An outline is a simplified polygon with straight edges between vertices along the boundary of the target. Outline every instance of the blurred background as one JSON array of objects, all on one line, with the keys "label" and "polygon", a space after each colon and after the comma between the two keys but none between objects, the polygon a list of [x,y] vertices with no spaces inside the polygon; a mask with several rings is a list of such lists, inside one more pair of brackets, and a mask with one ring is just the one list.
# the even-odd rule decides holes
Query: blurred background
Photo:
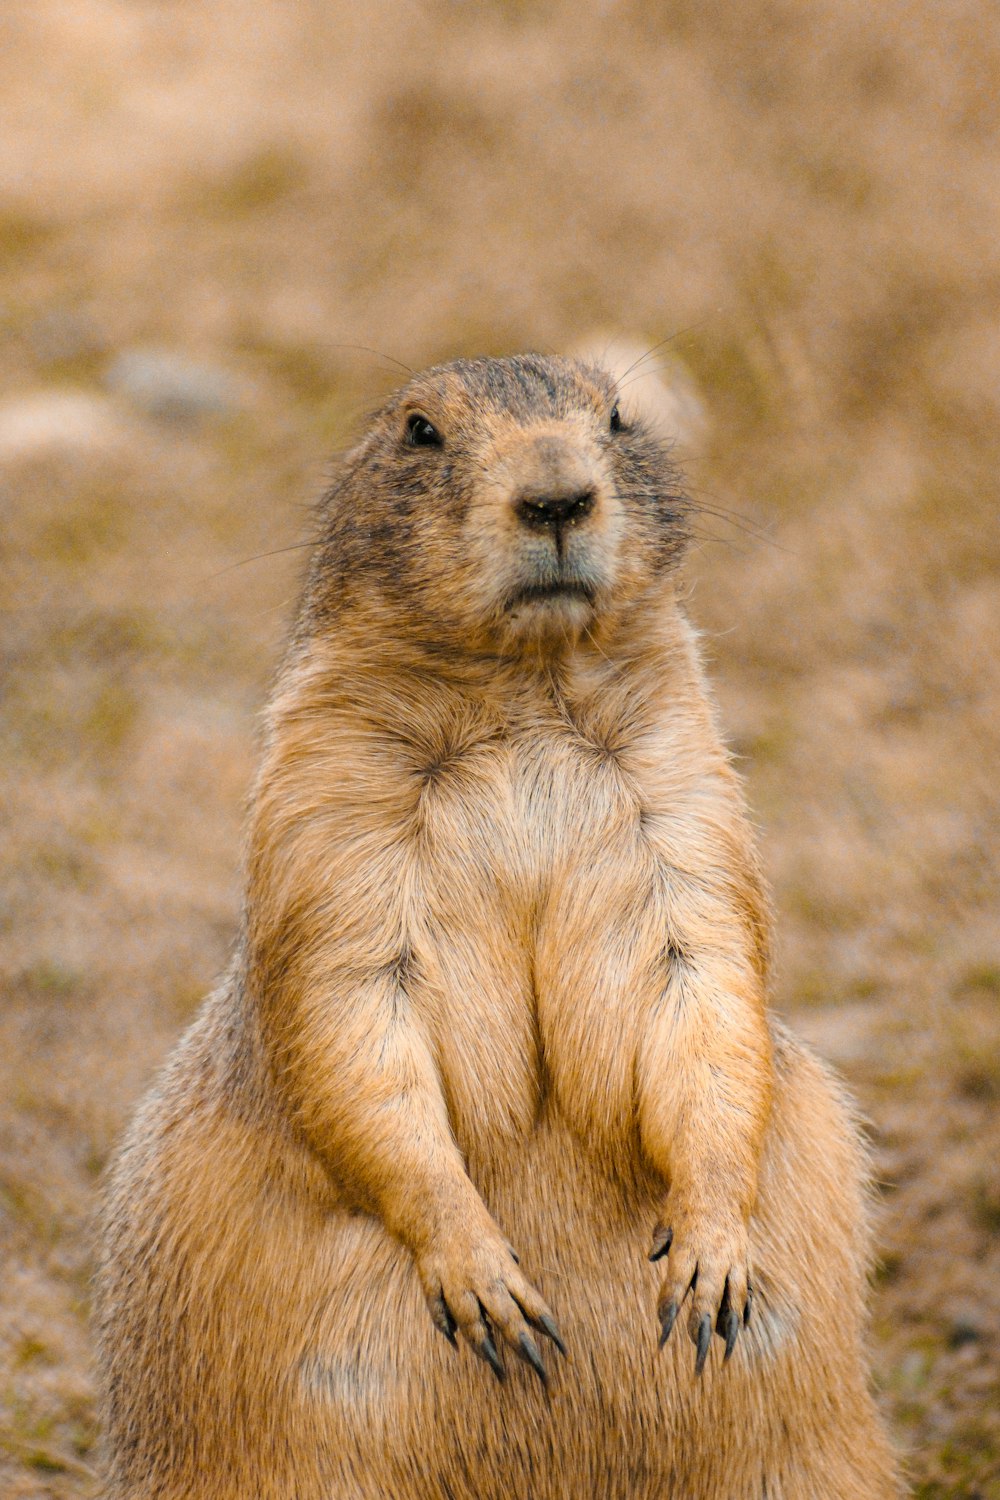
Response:
[{"label": "blurred background", "polygon": [[998,912],[1000,305],[1000,13],[990,0],[703,0],[461,3],[457,0],[214,0],[14,0],[0,9],[0,697],[3,993],[0,1011],[0,1489],[9,1497],[93,1495],[94,1426],[87,1312],[94,1191],[114,1138],[155,1067],[228,957],[238,911],[240,814],[253,769],[258,716],[296,593],[309,517],[333,452],[409,366],[463,354],[595,346],[632,358],[674,390],[679,452],[700,509],[687,589],[761,834],[779,922],[774,1002],[847,1078],[870,1125],[880,1201],[872,1341],[879,1394],[920,1496],[1000,1497],[1000,922]]}]

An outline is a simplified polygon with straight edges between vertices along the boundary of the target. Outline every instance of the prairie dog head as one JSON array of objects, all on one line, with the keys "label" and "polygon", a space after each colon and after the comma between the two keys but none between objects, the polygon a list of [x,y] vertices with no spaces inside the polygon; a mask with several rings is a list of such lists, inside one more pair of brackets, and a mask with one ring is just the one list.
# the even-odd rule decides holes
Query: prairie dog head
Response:
[{"label": "prairie dog head", "polygon": [[341,478],[321,508],[323,532],[310,592],[314,614],[356,609],[376,597],[391,610],[400,630],[449,649],[558,651],[586,632],[603,631],[662,582],[684,546],[688,507],[665,447],[619,396],[613,379],[599,368],[567,359],[532,356],[457,361],[416,376],[379,411],[366,438],[347,456]]}]

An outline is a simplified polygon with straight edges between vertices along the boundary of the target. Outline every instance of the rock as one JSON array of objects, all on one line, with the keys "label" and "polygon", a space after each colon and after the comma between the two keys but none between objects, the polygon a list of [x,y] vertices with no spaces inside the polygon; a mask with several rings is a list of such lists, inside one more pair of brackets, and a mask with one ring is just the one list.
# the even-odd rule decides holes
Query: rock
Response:
[{"label": "rock", "polygon": [[0,461],[17,460],[52,451],[83,450],[92,451],[112,446],[124,436],[124,427],[110,402],[104,397],[80,390],[60,389],[37,391],[5,402],[0,407]]},{"label": "rock", "polygon": [[167,350],[148,348],[122,352],[112,363],[105,376],[107,386],[147,414],[162,420],[191,424],[207,417],[231,415],[244,404],[242,393],[237,382],[226,372],[218,367],[193,361]]}]

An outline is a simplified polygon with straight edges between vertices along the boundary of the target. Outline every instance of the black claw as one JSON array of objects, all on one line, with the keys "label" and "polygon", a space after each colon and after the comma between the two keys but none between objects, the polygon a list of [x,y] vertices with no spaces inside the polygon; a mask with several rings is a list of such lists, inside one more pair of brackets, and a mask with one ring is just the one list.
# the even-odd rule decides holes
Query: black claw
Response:
[{"label": "black claw", "polygon": [[538,1376],[544,1386],[547,1386],[547,1374],[536,1345],[529,1335],[522,1332],[518,1341],[518,1347],[522,1358],[528,1363]]},{"label": "black claw", "polygon": [[453,1348],[457,1348],[457,1341],[455,1335],[457,1325],[444,1299],[442,1293],[435,1300],[430,1309],[432,1320],[435,1326],[449,1342]]},{"label": "black claw", "polygon": [[708,1353],[712,1334],[711,1315],[705,1312],[700,1319],[697,1335],[697,1351],[695,1369],[696,1375],[701,1375],[704,1368]]},{"label": "black claw", "polygon": [[567,1351],[558,1330],[552,1318],[545,1314],[537,1316],[517,1298],[515,1294],[511,1291],[512,1298],[520,1309],[526,1320],[552,1341],[563,1356],[567,1358]]},{"label": "black claw", "polygon": [[507,1244],[507,1248],[508,1252],[516,1265],[520,1265],[520,1257],[511,1245]]},{"label": "black claw", "polygon": [[725,1331],[725,1350],[723,1362],[728,1361],[733,1352],[741,1326],[741,1317],[735,1309],[729,1309],[726,1314]]},{"label": "black claw", "polygon": [[673,1230],[669,1228],[664,1231],[661,1241],[658,1242],[655,1236],[653,1249],[649,1255],[650,1262],[654,1262],[667,1255],[671,1247],[673,1238]]},{"label": "black claw", "polygon": [[731,1305],[730,1283],[727,1277],[715,1325],[715,1330],[721,1337],[725,1337]]},{"label": "black claw", "polygon": [[540,1329],[554,1344],[563,1357],[567,1357],[566,1347],[553,1320],[548,1315],[543,1315],[537,1320],[537,1324]]},{"label": "black claw", "polygon": [[482,1341],[473,1346],[482,1359],[489,1365],[497,1379],[502,1383],[506,1377],[506,1373],[498,1355],[497,1350],[490,1336],[487,1334]]},{"label": "black claw", "polygon": [[750,1321],[752,1304],[754,1297],[754,1293],[752,1285],[748,1284],[746,1301],[744,1306],[743,1315],[743,1320],[744,1326],[748,1325]]},{"label": "black claw", "polygon": [[674,1325],[679,1309],[678,1303],[672,1300],[660,1314],[661,1330],[658,1346],[661,1350],[669,1338]]}]

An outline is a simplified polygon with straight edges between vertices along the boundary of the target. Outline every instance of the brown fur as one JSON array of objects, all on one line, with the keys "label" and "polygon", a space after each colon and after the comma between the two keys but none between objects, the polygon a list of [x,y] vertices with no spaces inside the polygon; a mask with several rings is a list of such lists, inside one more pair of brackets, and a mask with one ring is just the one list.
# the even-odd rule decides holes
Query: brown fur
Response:
[{"label": "brown fur", "polygon": [[[559,360],[461,362],[417,378],[377,416],[321,511],[321,540],[275,697],[248,831],[246,920],[238,958],[140,1111],[111,1180],[99,1297],[111,1496],[154,1500],[474,1500],[654,1500],[880,1500],[901,1493],[867,1387],[862,1351],[866,1258],[864,1174],[856,1131],[835,1083],[765,1012],[767,910],[738,784],[718,737],[692,633],[676,603],[673,568],[684,544],[686,507],[666,457],[636,419],[613,431],[614,388],[602,372]],[[752,1314],[728,1363],[716,1337],[702,1375],[680,1325],[657,1354],[658,1317],[682,1299],[687,1333],[742,1312],[752,1280]],[[569,1357],[549,1351],[547,1391],[531,1369],[550,1317],[557,1318]],[[441,442],[414,447],[407,423],[422,414]],[[577,504],[560,526],[539,519],[552,497]],[[526,598],[523,589],[569,581],[577,592]]]}]

